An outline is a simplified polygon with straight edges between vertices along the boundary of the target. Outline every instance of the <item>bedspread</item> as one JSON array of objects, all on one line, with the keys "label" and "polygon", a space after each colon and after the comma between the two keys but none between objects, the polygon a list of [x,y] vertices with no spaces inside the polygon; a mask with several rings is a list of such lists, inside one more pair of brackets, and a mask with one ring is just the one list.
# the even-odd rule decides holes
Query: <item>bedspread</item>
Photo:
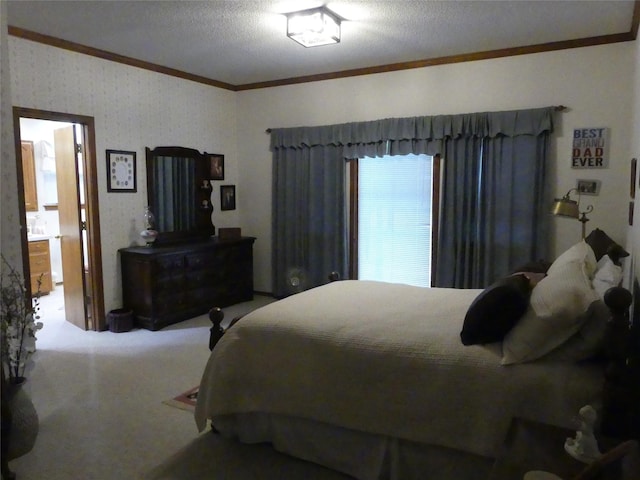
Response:
[{"label": "bedspread", "polygon": [[598,401],[602,383],[602,367],[595,362],[569,363],[536,362],[522,365],[500,366],[501,344],[463,346],[459,336],[467,308],[481,290],[467,289],[426,288],[367,281],[340,281],[297,294],[261,308],[244,317],[228,331],[214,349],[203,373],[195,416],[198,429],[203,430],[208,420],[220,415],[260,412],[292,416],[366,432],[458,449],[486,456],[496,456],[512,417],[519,416],[571,428],[577,411],[583,405]]}]

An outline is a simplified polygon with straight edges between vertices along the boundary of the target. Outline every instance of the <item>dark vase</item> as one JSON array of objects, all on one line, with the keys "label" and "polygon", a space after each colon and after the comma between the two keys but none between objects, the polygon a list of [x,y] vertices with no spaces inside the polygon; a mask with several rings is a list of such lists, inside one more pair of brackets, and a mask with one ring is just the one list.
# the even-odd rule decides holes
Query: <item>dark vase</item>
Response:
[{"label": "dark vase", "polygon": [[11,413],[11,426],[9,444],[8,455],[8,461],[22,456],[31,451],[35,444],[39,428],[39,421],[37,413],[33,403],[30,397],[23,387],[26,380],[24,377],[19,377],[14,380],[7,383],[7,388],[6,397],[8,406]]}]

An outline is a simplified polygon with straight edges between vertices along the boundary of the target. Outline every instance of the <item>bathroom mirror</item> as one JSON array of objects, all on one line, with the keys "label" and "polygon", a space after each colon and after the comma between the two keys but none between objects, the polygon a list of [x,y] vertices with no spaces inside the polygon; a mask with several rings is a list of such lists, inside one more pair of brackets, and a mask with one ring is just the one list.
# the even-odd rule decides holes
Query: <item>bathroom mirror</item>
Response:
[{"label": "bathroom mirror", "polygon": [[157,147],[153,149],[146,148],[146,160],[148,203],[155,218],[154,229],[159,232],[155,244],[162,244],[207,238],[216,232],[211,220],[213,208],[211,201],[212,186],[209,180],[209,164],[206,156],[195,149],[180,147]]}]

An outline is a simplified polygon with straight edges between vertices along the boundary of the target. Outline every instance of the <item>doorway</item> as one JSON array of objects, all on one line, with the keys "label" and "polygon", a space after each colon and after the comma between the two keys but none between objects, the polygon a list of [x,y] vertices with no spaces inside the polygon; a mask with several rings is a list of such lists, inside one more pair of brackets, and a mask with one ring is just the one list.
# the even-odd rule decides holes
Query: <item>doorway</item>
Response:
[{"label": "doorway", "polygon": [[[59,284],[64,293],[65,320],[85,330],[104,330],[105,324],[97,183],[94,118],[86,116],[14,107],[14,126],[18,175],[18,190],[20,210],[23,260],[25,277],[33,279],[32,264],[34,252],[39,255],[43,249],[33,247],[37,244],[43,244],[45,248],[50,246],[51,267],[49,271],[53,285]],[[40,188],[34,197],[33,188],[37,183]],[[33,158],[26,157],[30,150]],[[34,134],[39,129],[40,135]]]}]

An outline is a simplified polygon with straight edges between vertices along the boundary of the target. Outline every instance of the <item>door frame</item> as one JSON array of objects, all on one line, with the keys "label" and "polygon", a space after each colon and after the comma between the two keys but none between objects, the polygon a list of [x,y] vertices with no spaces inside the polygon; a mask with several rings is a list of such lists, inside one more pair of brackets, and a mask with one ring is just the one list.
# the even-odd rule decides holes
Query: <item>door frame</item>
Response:
[{"label": "door frame", "polygon": [[[89,288],[90,292],[85,292],[85,297],[89,294],[91,301],[87,306],[88,319],[87,326],[88,330],[100,331],[106,329],[106,319],[104,307],[104,294],[98,195],[97,165],[95,139],[95,122],[93,117],[81,115],[19,107],[13,107],[14,134],[17,168],[17,182],[19,201],[19,210],[21,230],[22,259],[25,278],[30,278],[30,274],[25,206],[23,201],[24,191],[21,145],[20,118],[29,118],[80,124],[83,132],[85,150],[82,158],[84,174],[86,228],[88,248],[87,256],[89,264],[90,284],[84,288]],[[26,286],[30,291],[30,284]]]}]

